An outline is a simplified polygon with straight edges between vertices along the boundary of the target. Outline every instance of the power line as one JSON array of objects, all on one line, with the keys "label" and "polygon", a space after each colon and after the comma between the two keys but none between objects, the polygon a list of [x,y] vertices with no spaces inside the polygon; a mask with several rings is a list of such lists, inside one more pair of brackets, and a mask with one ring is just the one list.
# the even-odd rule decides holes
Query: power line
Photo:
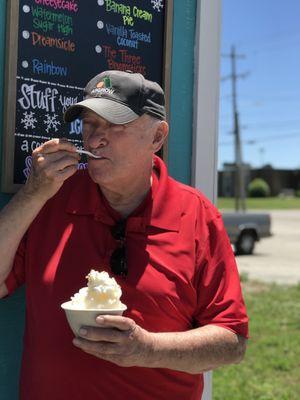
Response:
[{"label": "power line", "polygon": [[[298,133],[293,133],[282,135],[278,135],[270,136],[262,138],[254,138],[250,140],[245,140],[241,142],[247,145],[251,145],[262,142],[277,140],[283,140],[288,139],[292,137],[296,137],[300,139],[300,132],[296,132]],[[231,145],[234,143],[230,142],[221,142],[220,141],[219,146],[224,146]]]},{"label": "power line", "polygon": [[267,136],[263,138],[255,138],[247,141],[248,143],[246,144],[254,144],[258,142],[272,141],[275,140],[283,140],[288,139],[292,137],[299,137],[300,139],[300,132],[296,132],[298,133],[293,133],[282,135]]},{"label": "power line", "polygon": [[247,122],[246,125],[247,127],[256,128],[261,128],[259,127],[266,128],[275,128],[279,125],[283,125],[298,124],[300,123],[300,120],[298,119],[296,120],[276,121],[272,121],[254,122]]},{"label": "power line", "polygon": [[[277,128],[282,129],[281,125],[284,125],[283,129],[286,125],[299,125],[300,123],[300,119],[296,119],[298,120],[288,120],[274,121],[250,122],[246,122],[243,126],[243,128],[254,128],[275,129]],[[228,126],[229,122],[224,121],[220,121],[218,125],[224,126]]]},{"label": "power line", "polygon": [[[242,101],[255,102],[265,103],[276,102],[284,102],[288,103],[293,102],[300,102],[300,97],[291,95],[287,96],[283,95],[282,97],[278,97],[276,94],[276,97],[259,98],[255,98],[248,94],[239,93],[239,97]],[[231,100],[232,95],[230,94],[225,94],[220,96],[220,101],[224,101]]]},{"label": "power line", "polygon": [[[274,33],[270,35],[263,38],[260,36],[251,36],[251,41],[247,39],[243,41],[243,40],[238,43],[239,47],[247,47],[247,52],[251,50],[252,52],[251,47],[255,47],[266,46],[276,44],[276,41],[289,41],[296,38],[300,37],[300,32],[298,31],[294,31],[290,32],[278,33]],[[259,43],[254,43],[255,41],[259,41]]]},{"label": "power line", "polygon": [[269,55],[270,53],[279,52],[282,54],[283,51],[289,49],[291,46],[294,49],[300,46],[300,40],[295,41],[297,42],[290,42],[286,44],[285,43],[277,44],[274,43],[270,49],[271,44],[267,47],[263,47],[258,49],[252,50],[249,51],[249,54],[252,55],[257,56],[257,55],[261,56],[265,56],[269,57]]}]

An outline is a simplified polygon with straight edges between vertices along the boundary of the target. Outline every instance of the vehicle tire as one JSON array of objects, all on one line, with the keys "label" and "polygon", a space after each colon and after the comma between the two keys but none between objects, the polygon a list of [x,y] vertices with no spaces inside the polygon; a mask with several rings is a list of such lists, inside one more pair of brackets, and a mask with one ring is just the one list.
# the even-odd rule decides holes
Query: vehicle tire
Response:
[{"label": "vehicle tire", "polygon": [[242,232],[236,244],[236,254],[239,255],[248,255],[252,254],[254,249],[256,238],[255,239],[255,234],[251,232]]}]

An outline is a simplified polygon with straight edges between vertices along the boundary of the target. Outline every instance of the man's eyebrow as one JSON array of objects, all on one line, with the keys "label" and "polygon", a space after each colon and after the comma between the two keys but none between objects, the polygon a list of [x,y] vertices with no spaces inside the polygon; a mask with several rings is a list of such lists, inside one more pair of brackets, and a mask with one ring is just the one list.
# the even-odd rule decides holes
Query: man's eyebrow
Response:
[{"label": "man's eyebrow", "polygon": [[97,118],[94,117],[90,115],[82,115],[81,118],[84,122],[90,122],[97,121]]},{"label": "man's eyebrow", "polygon": [[93,116],[91,112],[87,110],[82,110],[80,114],[80,117],[83,118],[87,117],[91,117]]}]

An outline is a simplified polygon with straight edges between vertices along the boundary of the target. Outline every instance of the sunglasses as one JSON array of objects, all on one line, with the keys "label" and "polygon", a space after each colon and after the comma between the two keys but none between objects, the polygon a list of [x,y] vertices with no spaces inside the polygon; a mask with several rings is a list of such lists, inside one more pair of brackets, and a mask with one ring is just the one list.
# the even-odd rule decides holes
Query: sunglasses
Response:
[{"label": "sunglasses", "polygon": [[127,277],[128,271],[126,252],[126,238],[125,234],[126,228],[126,220],[121,220],[115,225],[111,228],[111,232],[112,236],[117,242],[118,246],[113,252],[110,258],[110,267],[112,272],[116,275]]}]

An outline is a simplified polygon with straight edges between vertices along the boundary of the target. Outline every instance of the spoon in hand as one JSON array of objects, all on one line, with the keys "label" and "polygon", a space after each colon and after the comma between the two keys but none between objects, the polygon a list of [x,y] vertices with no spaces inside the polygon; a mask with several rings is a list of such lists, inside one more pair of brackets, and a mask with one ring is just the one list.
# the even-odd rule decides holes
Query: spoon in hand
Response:
[{"label": "spoon in hand", "polygon": [[103,158],[100,156],[98,156],[90,152],[85,150],[77,149],[76,152],[80,154],[85,154],[91,157],[99,159],[99,158]]}]

